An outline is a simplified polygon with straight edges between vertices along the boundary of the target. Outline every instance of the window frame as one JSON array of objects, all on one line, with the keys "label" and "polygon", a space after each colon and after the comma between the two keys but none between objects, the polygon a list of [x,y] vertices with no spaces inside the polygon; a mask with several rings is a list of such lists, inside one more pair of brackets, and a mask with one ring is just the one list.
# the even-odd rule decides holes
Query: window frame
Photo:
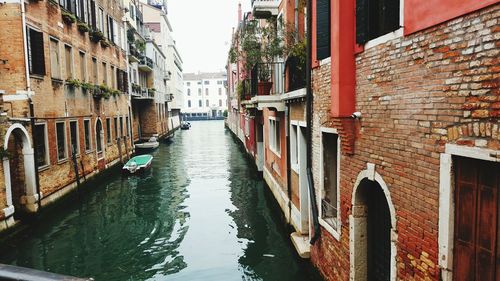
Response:
[{"label": "window frame", "polygon": [[[75,63],[74,64],[73,51],[73,47],[69,44],[64,43],[64,59],[65,68],[64,66],[65,72],[65,80],[75,79],[74,67]],[[67,60],[68,58],[66,52],[67,49],[69,49],[69,73],[68,72],[67,64],[68,64]]]},{"label": "window frame", "polygon": [[[34,28],[30,26],[26,26],[27,32],[27,49],[29,71],[30,75],[34,76],[38,76],[42,77],[46,75],[47,73],[46,69],[44,39],[44,33],[38,29]],[[33,54],[33,48],[32,44],[31,31],[36,32],[41,34],[41,56],[37,56],[37,57],[41,57],[41,62],[43,66],[44,67],[40,66],[40,71],[41,69],[43,73],[34,73],[33,62],[33,58],[37,54]],[[50,49],[49,51],[49,56],[50,54]],[[49,46],[50,48],[50,43]]]},{"label": "window frame", "polygon": [[291,122],[290,127],[290,159],[291,169],[297,173],[298,175],[299,173],[298,150],[298,135],[299,137],[298,131],[300,126],[295,122]]},{"label": "window frame", "polygon": [[87,82],[88,80],[88,74],[87,59],[87,55],[85,51],[81,50],[79,50],[80,68],[80,77],[78,77],[82,79],[82,82]]},{"label": "window frame", "polygon": [[[68,151],[67,144],[68,146],[67,137],[67,132],[66,121],[64,120],[60,120],[55,122],[56,143],[56,150],[57,162],[60,163],[64,162],[68,160]],[[58,128],[58,124],[63,124],[64,133],[63,138],[64,136],[64,141],[63,145],[64,151],[64,157],[62,158],[60,158],[59,151],[59,139]]]},{"label": "window frame", "polygon": [[[55,37],[49,36],[49,50],[50,66],[51,74],[50,72],[51,79],[58,80],[62,80],[61,62],[60,47],[60,41],[59,39]],[[54,76],[54,69],[52,63],[52,52],[53,48],[52,46],[52,42],[56,42],[57,46],[58,47],[54,50],[56,51],[56,55],[58,66],[57,64],[58,72],[58,76]]]},{"label": "window frame", "polygon": [[[38,126],[44,126],[44,138],[45,156],[45,160],[46,164],[44,165],[39,165],[37,162],[38,167],[38,171],[43,170],[50,166],[50,151],[48,143],[49,143],[48,134],[48,126],[47,122],[37,122],[36,124],[35,122],[35,127]],[[37,154],[41,152],[39,151],[37,151]],[[41,141],[37,139],[37,143],[39,141]]]},{"label": "window frame", "polygon": [[109,145],[107,146],[112,145],[113,141],[112,140],[111,120],[111,117],[106,117],[106,144]]},{"label": "window frame", "polygon": [[[340,181],[341,173],[340,175],[341,159],[341,142],[340,135],[337,129],[325,127],[321,127],[320,130],[320,171],[320,183],[318,203],[319,208],[318,219],[320,225],[326,229],[335,239],[339,241],[340,239],[342,222],[341,221],[340,196]],[[324,166],[324,158],[323,135],[324,133],[337,135],[337,169],[336,190],[337,188],[336,196],[337,214],[336,219],[337,223],[336,228],[329,223],[323,219],[322,208],[322,201],[324,190],[324,173],[325,175]]]},{"label": "window frame", "polygon": [[[76,156],[78,157],[80,154],[81,149],[80,148],[79,130],[79,124],[78,119],[73,119],[69,120],[70,138],[69,144],[71,145],[71,149],[73,145],[71,137],[71,125],[72,123],[76,123]],[[71,151],[72,153],[72,150]]]},{"label": "window frame", "polygon": [[[92,146],[92,136],[91,132],[92,132],[91,120],[90,118],[86,118],[83,120],[84,132],[84,145],[85,153],[91,153],[93,149]],[[88,131],[86,131],[86,127],[85,126],[86,122],[88,122]],[[88,135],[88,140],[89,146],[87,149],[87,141],[86,139]]]},{"label": "window frame", "polygon": [[[281,146],[280,121],[281,121],[279,117],[271,116],[269,116],[269,148],[274,154],[280,158],[281,158]],[[276,128],[278,124],[278,131]]]}]

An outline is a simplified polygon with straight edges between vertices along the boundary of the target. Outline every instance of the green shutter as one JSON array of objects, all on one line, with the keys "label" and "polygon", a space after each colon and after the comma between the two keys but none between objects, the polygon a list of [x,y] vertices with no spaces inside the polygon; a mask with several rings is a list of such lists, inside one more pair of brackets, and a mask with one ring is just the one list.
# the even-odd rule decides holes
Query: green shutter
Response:
[{"label": "green shutter", "polygon": [[317,59],[320,60],[330,57],[330,31],[331,33],[330,26],[330,0],[317,0],[316,5],[316,35]]}]

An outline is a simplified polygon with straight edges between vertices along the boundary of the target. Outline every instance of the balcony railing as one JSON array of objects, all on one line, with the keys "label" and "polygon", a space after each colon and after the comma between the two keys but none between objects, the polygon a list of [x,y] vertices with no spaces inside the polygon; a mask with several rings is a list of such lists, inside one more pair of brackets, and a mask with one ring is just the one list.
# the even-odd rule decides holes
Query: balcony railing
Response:
[{"label": "balcony railing", "polygon": [[252,69],[250,79],[249,78],[250,94],[251,96],[262,95],[278,95],[284,92],[284,62],[274,62],[272,63],[259,63]]},{"label": "balcony railing", "polygon": [[285,92],[289,92],[303,88],[306,86],[306,73],[305,60],[302,60],[297,57],[289,57],[286,62],[286,70],[287,76],[286,87]]},{"label": "balcony railing", "polygon": [[173,94],[164,94],[165,100],[165,102],[169,102],[173,101],[174,97]]},{"label": "balcony railing", "polygon": [[252,13],[255,18],[268,18],[273,16],[277,16],[279,12],[279,8],[280,0],[251,0],[252,6]]},{"label": "balcony railing", "polygon": [[139,69],[145,71],[149,72],[153,71],[153,61],[151,58],[144,56],[139,60]]}]

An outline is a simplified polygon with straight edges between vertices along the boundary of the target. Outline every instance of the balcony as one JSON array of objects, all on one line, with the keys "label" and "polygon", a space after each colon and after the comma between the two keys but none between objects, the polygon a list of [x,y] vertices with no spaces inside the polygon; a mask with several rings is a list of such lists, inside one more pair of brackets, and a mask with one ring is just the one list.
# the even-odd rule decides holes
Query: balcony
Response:
[{"label": "balcony", "polygon": [[153,61],[151,58],[144,56],[143,57],[139,59],[139,63],[138,67],[140,71],[141,70],[145,72],[152,72],[153,70]]},{"label": "balcony", "polygon": [[174,98],[173,94],[164,94],[165,102],[172,102]]},{"label": "balcony", "polygon": [[142,56],[133,43],[129,43],[129,61],[130,63],[139,62],[139,61]]},{"label": "balcony", "polygon": [[260,19],[264,19],[269,18],[273,16],[277,16],[279,12],[279,6],[281,1],[279,0],[252,0],[252,13],[255,18]]},{"label": "balcony", "polygon": [[163,78],[166,82],[167,81],[171,80],[171,72],[169,71],[164,71],[164,75]]}]

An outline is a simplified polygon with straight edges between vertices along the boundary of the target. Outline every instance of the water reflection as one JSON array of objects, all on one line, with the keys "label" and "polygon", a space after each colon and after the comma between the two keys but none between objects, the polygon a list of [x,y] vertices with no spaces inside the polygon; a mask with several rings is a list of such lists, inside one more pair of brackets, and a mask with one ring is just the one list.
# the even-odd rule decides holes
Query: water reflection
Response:
[{"label": "water reflection", "polygon": [[45,212],[38,221],[0,244],[0,262],[45,270],[74,276],[93,277],[98,280],[315,280],[317,276],[308,263],[304,263],[296,257],[275,203],[255,171],[230,135],[224,131],[222,122],[194,122],[190,131],[179,132],[171,144],[162,144],[154,154],[153,170],[144,177],[121,178],[117,169],[84,188],[92,189]]}]

